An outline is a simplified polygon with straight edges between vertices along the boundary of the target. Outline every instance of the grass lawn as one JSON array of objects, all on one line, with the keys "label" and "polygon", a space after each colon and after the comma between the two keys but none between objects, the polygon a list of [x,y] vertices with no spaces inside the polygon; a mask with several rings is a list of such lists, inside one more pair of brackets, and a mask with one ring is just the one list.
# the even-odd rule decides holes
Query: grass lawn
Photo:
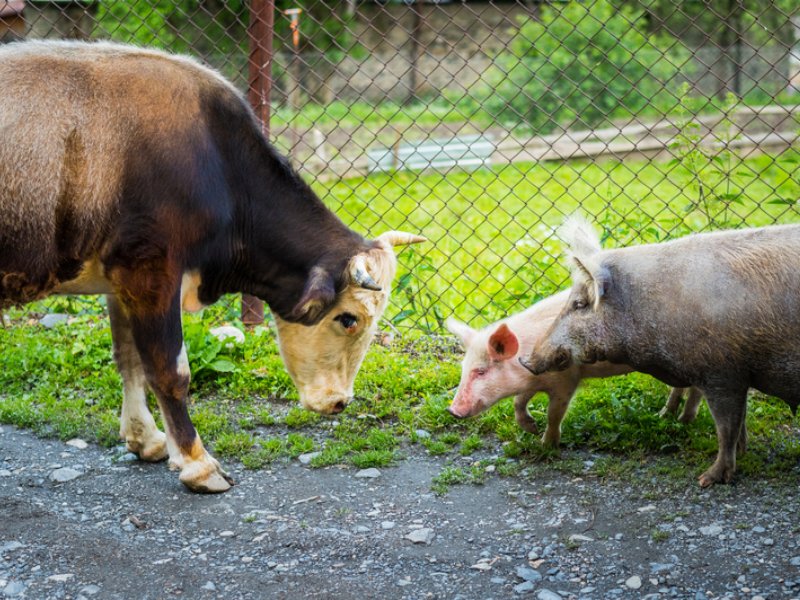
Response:
[{"label": "grass lawn", "polygon": [[[321,452],[311,466],[345,463],[359,467],[384,466],[400,459],[415,446],[453,459],[431,486],[440,493],[461,482],[480,483],[485,477],[533,473],[543,464],[574,474],[585,474],[587,452],[599,452],[588,472],[601,477],[629,477],[640,469],[691,485],[693,478],[710,465],[717,450],[712,421],[704,404],[697,421],[687,426],[657,415],[667,396],[667,387],[642,374],[588,382],[582,387],[564,423],[562,456],[542,449],[537,437],[523,432],[516,425],[509,399],[478,418],[457,422],[446,410],[459,377],[460,352],[449,338],[409,330],[389,348],[373,344],[355,384],[358,400],[333,421],[300,409],[292,384],[279,358],[271,328],[258,328],[243,345],[229,350],[206,333],[211,323],[236,319],[227,307],[214,307],[201,316],[187,315],[183,322],[193,374],[191,415],[206,444],[224,461],[238,460],[251,469],[313,451]],[[800,220],[794,205],[784,200],[800,196],[798,178],[792,175],[797,155],[788,153],[778,161],[765,155],[742,162],[728,181],[718,182],[714,190],[739,189],[739,199],[722,215],[693,206],[692,186],[680,166],[648,163],[544,164],[445,175],[401,173],[341,182],[319,189],[330,206],[357,229],[374,235],[392,227],[422,232],[432,242],[404,252],[398,290],[388,316],[403,326],[419,321],[423,329],[437,330],[437,319],[453,313],[479,326],[564,285],[568,276],[558,258],[562,248],[552,234],[565,215],[579,209],[598,218],[611,244],[658,239],[717,224],[721,218],[749,225]],[[73,323],[49,329],[25,323],[28,309],[9,311],[9,325],[0,329],[3,365],[0,371],[0,420],[64,439],[78,436],[110,446],[117,443],[121,385],[111,359],[111,341],[108,320],[95,314],[78,314]],[[784,403],[755,394],[748,410],[749,451],[739,462],[739,474],[750,477],[797,477],[800,446],[799,424]],[[547,399],[540,395],[531,409],[543,431]],[[493,476],[485,468],[494,464]]]}]

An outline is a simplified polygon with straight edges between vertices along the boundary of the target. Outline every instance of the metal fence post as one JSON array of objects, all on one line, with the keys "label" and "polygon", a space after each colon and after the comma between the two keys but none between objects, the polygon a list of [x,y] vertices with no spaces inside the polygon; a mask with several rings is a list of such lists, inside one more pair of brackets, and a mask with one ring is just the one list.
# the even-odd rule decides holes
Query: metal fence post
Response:
[{"label": "metal fence post", "polygon": [[[269,136],[271,78],[273,54],[274,0],[251,0],[248,32],[250,49],[249,54],[249,82],[248,99],[261,124],[262,133],[267,137]],[[260,324],[264,319],[264,302],[257,298],[243,293],[242,298],[241,314],[242,322],[248,326]]]}]

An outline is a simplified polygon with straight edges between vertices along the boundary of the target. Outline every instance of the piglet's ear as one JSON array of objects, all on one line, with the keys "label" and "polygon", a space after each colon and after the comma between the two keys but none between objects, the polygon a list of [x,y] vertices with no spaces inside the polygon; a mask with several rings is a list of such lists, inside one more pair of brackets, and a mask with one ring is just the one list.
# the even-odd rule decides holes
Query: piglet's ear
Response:
[{"label": "piglet's ear", "polygon": [[451,317],[446,320],[444,325],[447,330],[458,337],[462,342],[464,346],[468,346],[475,333],[475,330],[463,323]]},{"label": "piglet's ear", "polygon": [[334,280],[326,270],[320,267],[314,267],[309,274],[301,298],[290,313],[290,319],[308,325],[316,323],[325,313],[335,300],[336,296]]},{"label": "piglet's ear", "polygon": [[507,324],[503,323],[493,332],[488,341],[488,351],[489,355],[492,360],[507,360],[513,358],[517,353],[519,349],[519,343],[515,334],[508,328]]}]

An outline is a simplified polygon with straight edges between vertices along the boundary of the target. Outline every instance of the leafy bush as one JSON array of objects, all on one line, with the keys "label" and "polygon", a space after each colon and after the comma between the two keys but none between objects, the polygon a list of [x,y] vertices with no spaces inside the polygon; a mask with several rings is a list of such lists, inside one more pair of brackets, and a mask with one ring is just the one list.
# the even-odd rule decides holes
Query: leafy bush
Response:
[{"label": "leafy bush", "polygon": [[639,15],[630,10],[615,8],[605,0],[589,3],[572,2],[543,9],[541,21],[525,20],[510,45],[510,52],[499,56],[487,78],[489,85],[483,92],[489,111],[505,122],[527,122],[537,133],[546,133],[577,122],[586,127],[593,127],[610,118],[639,113],[651,104],[674,105],[676,99],[663,85],[673,78],[683,61],[674,40],[661,39],[660,44],[645,33]]}]

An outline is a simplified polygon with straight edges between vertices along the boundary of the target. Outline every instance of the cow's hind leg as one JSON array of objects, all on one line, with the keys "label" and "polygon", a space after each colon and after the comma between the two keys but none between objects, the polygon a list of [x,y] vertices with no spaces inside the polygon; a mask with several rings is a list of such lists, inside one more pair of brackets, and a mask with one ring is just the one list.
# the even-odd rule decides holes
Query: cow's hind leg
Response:
[{"label": "cow's hind leg", "polygon": [[193,491],[211,493],[226,491],[234,483],[217,462],[205,449],[190,419],[187,406],[190,371],[182,336],[179,293],[174,293],[167,306],[163,308],[137,304],[136,296],[129,294],[131,306],[127,306],[132,332],[147,380],[157,398],[166,429],[170,468],[180,469],[180,481]]},{"label": "cow's hind leg", "polygon": [[112,333],[114,358],[123,382],[123,400],[120,421],[120,437],[125,440],[128,450],[138,455],[140,459],[148,461],[159,461],[167,458],[166,435],[158,429],[147,405],[147,382],[137,348],[133,339],[130,322],[124,308],[113,295],[107,295],[107,301]]}]

